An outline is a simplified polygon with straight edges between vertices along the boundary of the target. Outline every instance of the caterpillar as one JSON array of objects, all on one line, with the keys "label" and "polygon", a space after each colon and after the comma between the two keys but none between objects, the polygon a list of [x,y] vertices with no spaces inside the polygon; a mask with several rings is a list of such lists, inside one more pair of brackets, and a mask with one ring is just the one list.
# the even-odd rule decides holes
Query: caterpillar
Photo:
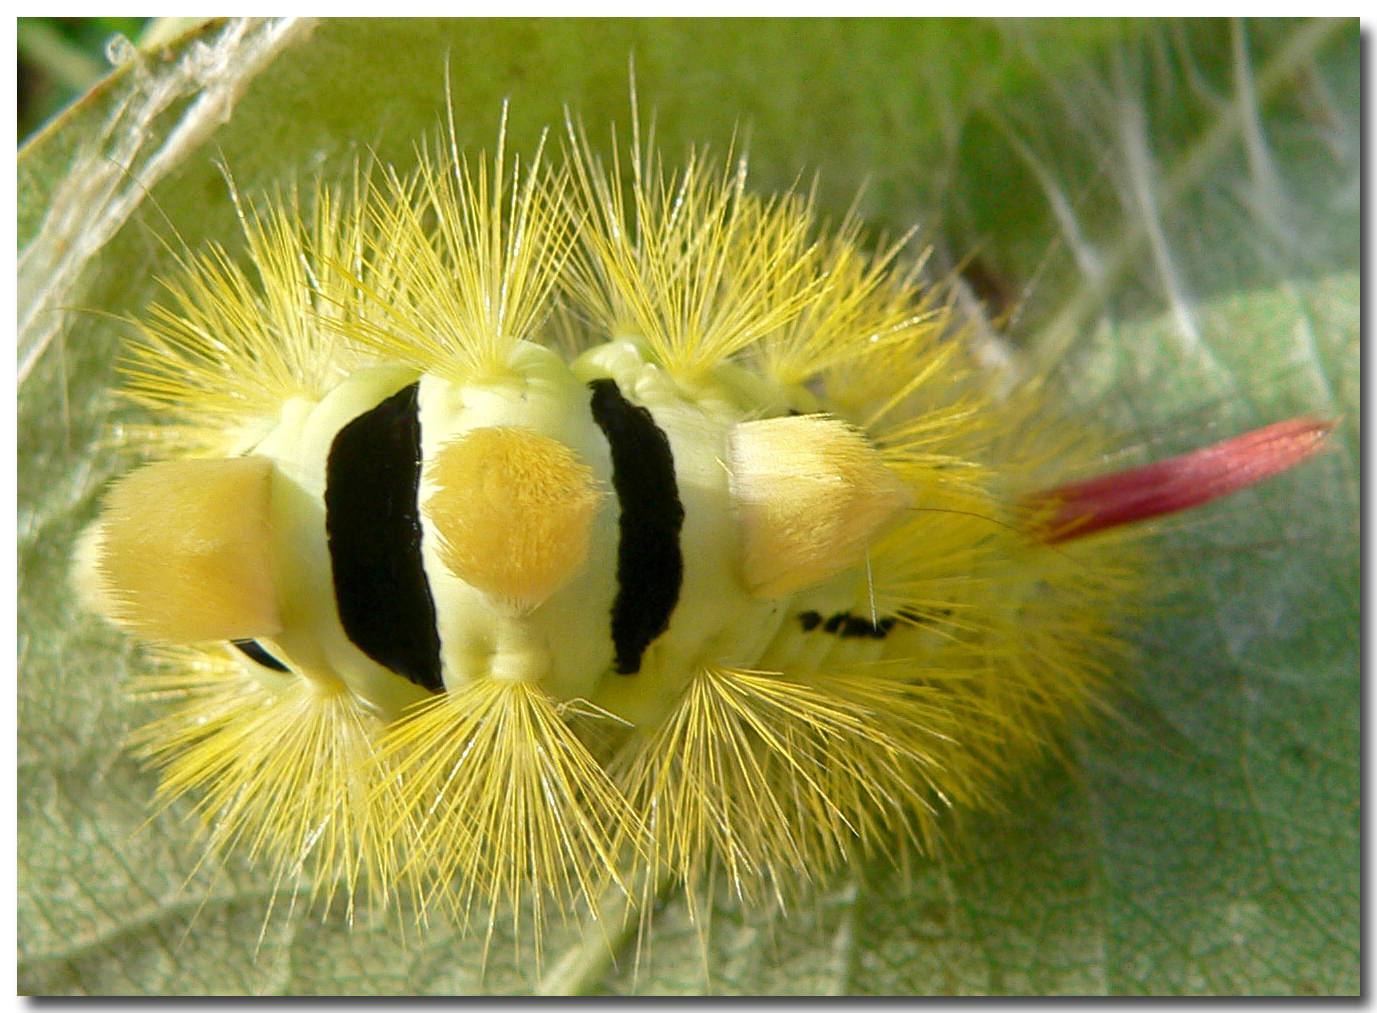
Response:
[{"label": "caterpillar", "polygon": [[489,931],[505,910],[534,924],[617,895],[644,914],[667,883],[694,895],[719,876],[748,904],[781,900],[862,856],[934,851],[946,811],[991,808],[1009,779],[1044,755],[1063,727],[1103,707],[1143,581],[1140,522],[1213,499],[1299,463],[1322,445],[1329,423],[1295,418],[1176,459],[1091,479],[1103,442],[1057,414],[1053,394],[1039,384],[1010,385],[979,366],[943,287],[929,282],[909,237],[867,253],[858,220],[827,229],[806,194],[761,197],[747,189],[744,162],[693,153],[674,171],[636,134],[626,159],[603,160],[571,125],[559,165],[540,146],[527,164],[510,163],[501,133],[490,162],[431,142],[411,175],[382,168],[312,196],[241,202],[248,268],[220,249],[186,255],[128,351],[126,395],[162,421],[148,436],[153,457],[112,488],[78,548],[74,581],[88,606],[145,643],[157,667],[132,687],[160,713],[132,736],[136,752],[161,771],[160,804],[193,797],[212,853],[240,849],[269,867],[276,889],[303,879],[319,904],[407,905]]}]

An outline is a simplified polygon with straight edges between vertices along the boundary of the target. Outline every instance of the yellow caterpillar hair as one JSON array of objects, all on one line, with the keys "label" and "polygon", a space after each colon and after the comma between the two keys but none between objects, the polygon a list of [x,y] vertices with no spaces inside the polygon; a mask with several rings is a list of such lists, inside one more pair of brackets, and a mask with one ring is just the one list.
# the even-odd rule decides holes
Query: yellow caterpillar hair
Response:
[{"label": "yellow caterpillar hair", "polygon": [[947,810],[984,808],[1073,721],[1102,706],[1121,646],[1116,630],[1140,583],[1129,524],[1221,495],[1306,457],[1326,428],[1302,419],[1177,460],[1087,483],[1096,441],[1054,423],[1047,390],[1008,385],[975,365],[943,289],[927,284],[907,242],[865,253],[854,220],[829,230],[798,193],[765,199],[746,189],[744,163],[695,155],[673,170],[641,141],[605,165],[573,128],[557,167],[542,148],[525,164],[465,157],[442,144],[425,150],[414,175],[381,172],[302,201],[244,202],[247,269],[219,249],[186,258],[129,353],[127,392],[166,422],[158,456],[113,487],[79,551],[78,586],[94,609],[152,645],[162,663],[134,687],[162,709],[133,741],[162,772],[161,799],[194,798],[212,851],[239,849],[270,866],[276,887],[305,878],[321,902],[404,903],[487,933],[506,910],[534,924],[620,895],[643,914],[667,884],[699,891],[717,876],[748,904],[771,902],[865,854],[931,853]]}]

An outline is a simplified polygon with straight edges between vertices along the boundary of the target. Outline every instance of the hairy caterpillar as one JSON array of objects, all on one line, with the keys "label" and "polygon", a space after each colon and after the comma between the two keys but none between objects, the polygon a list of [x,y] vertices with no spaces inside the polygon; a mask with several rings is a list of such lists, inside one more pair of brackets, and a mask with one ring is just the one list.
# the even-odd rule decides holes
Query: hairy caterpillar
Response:
[{"label": "hairy caterpillar", "polygon": [[172,667],[142,683],[169,706],[137,739],[164,771],[164,795],[202,798],[212,845],[263,855],[281,882],[303,870],[322,893],[395,895],[490,926],[502,906],[560,907],[621,890],[641,900],[663,880],[699,886],[715,863],[743,896],[758,901],[839,866],[857,851],[930,846],[943,808],[983,806],[1065,721],[1093,707],[1109,680],[1120,614],[1136,590],[1132,547],[1116,532],[1077,542],[1104,506],[1167,489],[1162,502],[1123,507],[1122,523],[1190,504],[1304,457],[1324,426],[1292,422],[1204,457],[1091,485],[1064,485],[1094,461],[1094,447],[1054,426],[1043,391],[999,396],[971,363],[940,297],[900,264],[903,247],[862,255],[854,226],[820,231],[805,199],[752,197],[735,167],[697,159],[673,175],[635,144],[630,191],[573,135],[568,169],[507,172],[500,151],[491,169],[442,150],[425,156],[418,176],[362,182],[354,194],[325,189],[306,213],[287,203],[246,210],[255,279],[216,254],[190,260],[132,354],[130,394],[163,412],[181,447],[117,487],[83,547],[83,586],[99,611],[167,650]]}]

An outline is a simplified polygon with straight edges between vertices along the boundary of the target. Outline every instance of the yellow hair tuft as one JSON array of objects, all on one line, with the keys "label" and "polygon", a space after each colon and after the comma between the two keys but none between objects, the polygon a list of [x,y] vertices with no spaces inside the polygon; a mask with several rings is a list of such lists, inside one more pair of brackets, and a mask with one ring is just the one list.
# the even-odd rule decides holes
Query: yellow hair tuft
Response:
[{"label": "yellow hair tuft", "polygon": [[84,596],[113,621],[149,641],[172,645],[276,635],[282,627],[270,528],[271,462],[261,456],[232,459],[194,459],[154,462],[120,480],[109,493],[99,521],[84,535],[75,576]]},{"label": "yellow hair tuft", "polygon": [[[305,889],[309,906],[327,908],[342,891],[347,917],[352,920],[359,892],[370,909],[385,910],[404,878],[395,845],[406,838],[393,825],[400,808],[392,775],[374,749],[381,726],[343,686],[298,678],[250,675],[224,655],[169,648],[161,653],[162,672],[139,677],[131,687],[135,697],[155,701],[165,712],[131,735],[134,753],[162,770],[158,799],[164,807],[182,796],[193,796],[210,855],[235,850],[268,864],[274,894]],[[404,893],[413,895],[419,886],[412,883]]]},{"label": "yellow hair tuft", "polygon": [[592,471],[564,444],[533,432],[512,427],[482,427],[443,447],[430,464],[430,477],[436,488],[424,507],[440,538],[440,555],[450,571],[468,583],[522,609],[534,608],[565,584],[586,557],[592,521],[603,497],[596,487]]},{"label": "yellow hair tuft", "polygon": [[505,375],[516,342],[538,339],[574,235],[563,206],[563,174],[548,171],[538,150],[524,171],[518,162],[507,177],[505,138],[500,136],[491,169],[481,159],[475,168],[464,155],[450,151],[450,157],[423,148],[418,173],[406,179],[390,173],[369,205],[370,228],[363,256],[365,267],[361,291],[371,313],[342,334],[378,355],[459,381]]},{"label": "yellow hair tuft", "polygon": [[355,263],[368,234],[367,187],[356,172],[351,189],[317,186],[304,206],[296,192],[261,206],[233,195],[240,212],[251,271],[247,271],[224,249],[214,245],[204,254],[179,257],[180,275],[163,281],[168,298],[152,307],[147,320],[138,322],[140,337],[127,352],[125,395],[163,413],[165,424],[177,426],[184,444],[213,453],[235,452],[264,434],[292,398],[318,399],[366,359],[354,345],[338,340],[337,329],[354,324],[367,308],[360,305],[356,281],[332,265]]},{"label": "yellow hair tuft", "polygon": [[692,381],[789,324],[817,292],[812,273],[816,253],[811,244],[812,207],[795,195],[765,200],[745,192],[745,161],[715,166],[704,154],[690,153],[682,171],[668,174],[656,153],[633,144],[631,165],[633,184],[629,201],[622,189],[620,161],[615,157],[608,168],[592,153],[586,137],[571,126],[569,144],[577,197],[587,210],[580,236],[580,255],[570,261],[567,284],[576,303],[585,306],[596,331],[618,337],[633,335],[646,343],[656,361],[677,377]]},{"label": "yellow hair tuft", "polygon": [[547,903],[567,915],[577,901],[597,899],[608,886],[622,883],[616,845],[638,837],[639,820],[595,757],[573,731],[558,705],[538,686],[523,681],[480,679],[417,705],[389,727],[380,747],[380,761],[400,786],[402,806],[397,811],[398,828],[416,828],[409,845],[412,867],[433,876],[434,889],[427,902],[468,922],[478,906],[490,929],[502,908],[509,905],[518,921],[523,903],[532,903],[538,941]]}]

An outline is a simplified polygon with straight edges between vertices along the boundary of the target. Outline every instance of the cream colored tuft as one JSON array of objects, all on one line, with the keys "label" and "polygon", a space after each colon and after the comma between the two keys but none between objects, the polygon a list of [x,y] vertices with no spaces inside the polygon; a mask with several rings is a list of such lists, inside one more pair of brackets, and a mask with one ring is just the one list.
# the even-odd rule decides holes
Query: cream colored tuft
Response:
[{"label": "cream colored tuft", "polygon": [[81,598],[112,621],[141,637],[161,643],[183,644],[274,635],[281,627],[268,518],[271,462],[265,458],[250,457],[234,459],[197,459],[154,463],[139,469],[114,486],[106,500],[100,520],[83,536],[77,562],[77,578]]},{"label": "cream colored tuft", "polygon": [[430,465],[430,478],[439,489],[425,503],[425,512],[439,535],[441,558],[453,574],[474,587],[523,609],[535,608],[566,583],[586,557],[593,519],[602,498],[591,470],[568,446],[538,433],[514,427],[477,428],[441,449]]},{"label": "cream colored tuft", "polygon": [[819,582],[860,562],[873,538],[913,504],[913,494],[858,431],[836,418],[819,415],[774,418],[740,423],[727,436],[732,499],[736,513],[742,553],[741,576],[752,593],[762,598],[782,597]]}]

